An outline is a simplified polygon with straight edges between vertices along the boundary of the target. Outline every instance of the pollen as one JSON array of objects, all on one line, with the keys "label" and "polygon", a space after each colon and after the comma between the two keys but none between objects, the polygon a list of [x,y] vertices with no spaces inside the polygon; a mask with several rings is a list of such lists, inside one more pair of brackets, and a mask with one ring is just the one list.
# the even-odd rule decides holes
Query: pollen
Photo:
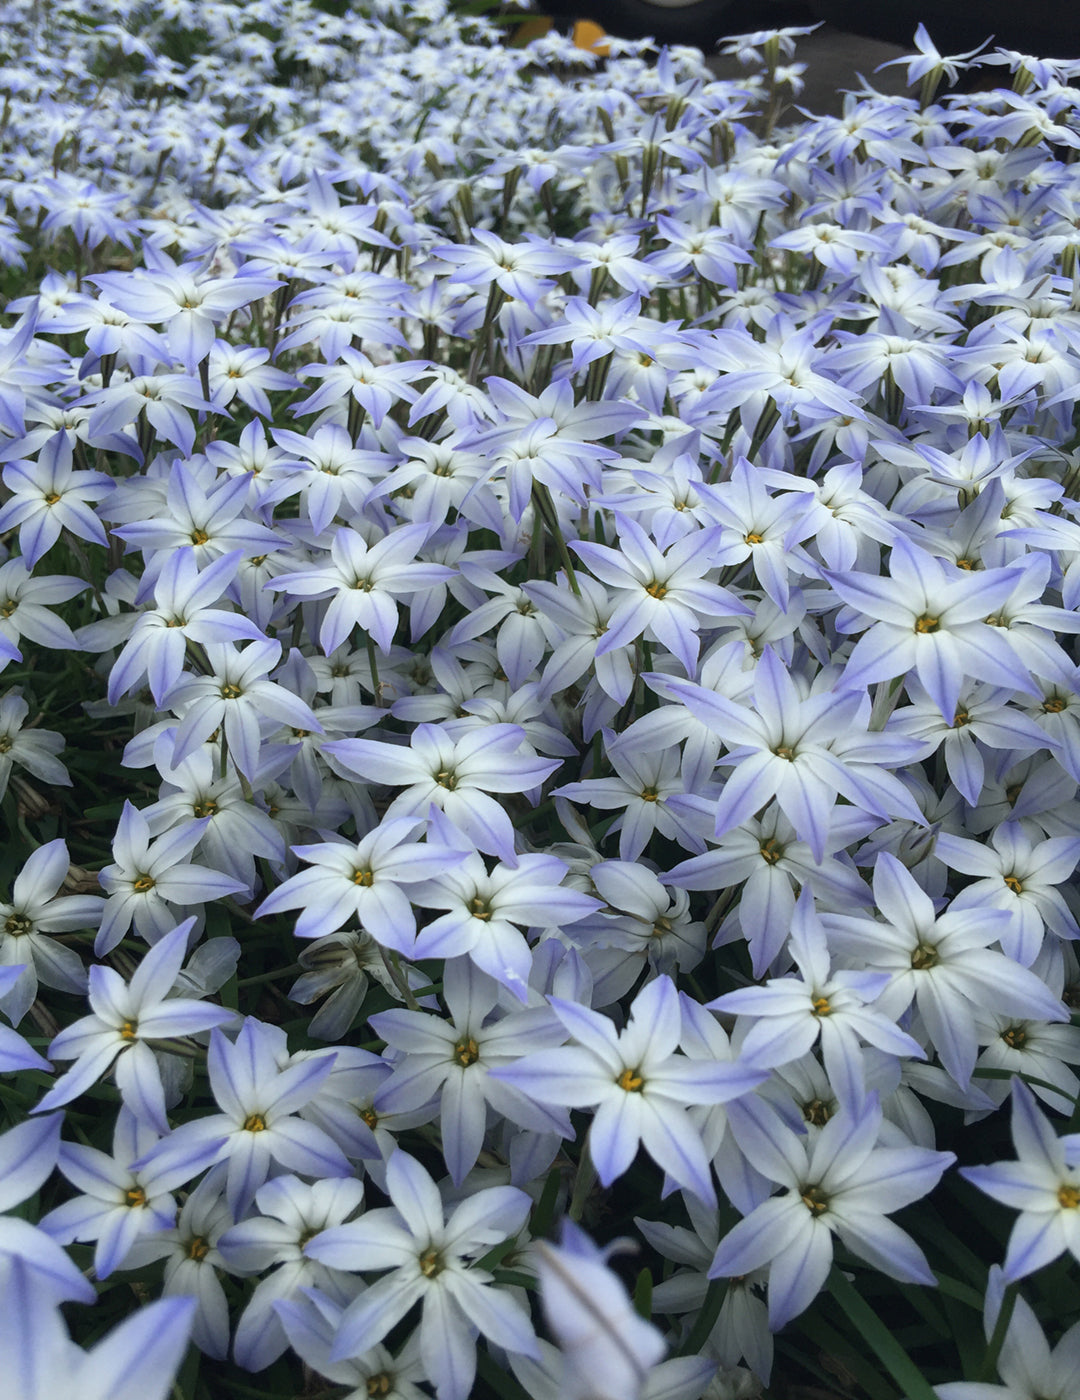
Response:
[{"label": "pollen", "polygon": [[223,699],[231,700],[240,698],[243,693],[241,687],[234,683],[225,683],[220,688],[220,694]]},{"label": "pollen", "polygon": [[142,874],[133,883],[133,891],[139,893],[146,893],[153,889],[155,885],[153,877],[147,874]]},{"label": "pollen", "polygon": [[789,761],[794,761],[796,756],[794,748],[790,746],[782,745],[773,749],[773,753],[777,756]]},{"label": "pollen", "polygon": [[267,1126],[264,1117],[257,1113],[252,1113],[246,1118],[242,1126],[244,1130],[254,1133],[265,1131]]},{"label": "pollen", "polygon": [[951,728],[959,728],[967,725],[971,723],[969,712],[965,709],[959,708],[955,711],[953,722]]},{"label": "pollen", "polygon": [[1061,1208],[1073,1210],[1080,1207],[1080,1186],[1069,1183],[1060,1186],[1056,1195]]},{"label": "pollen", "polygon": [[456,775],[450,770],[440,770],[435,776],[436,783],[446,789],[451,791],[455,789],[457,782]]},{"label": "pollen", "polygon": [[663,599],[667,592],[667,588],[665,584],[654,579],[647,585],[645,590],[648,595],[658,600]]},{"label": "pollen", "polygon": [[930,634],[936,632],[940,626],[940,619],[926,614],[925,614],[916,619],[914,626],[915,632],[919,634]]},{"label": "pollen", "polygon": [[627,1092],[641,1092],[645,1082],[637,1069],[625,1068],[615,1081],[620,1088]]},{"label": "pollen", "polygon": [[209,534],[200,527],[191,532],[190,538],[192,544],[197,546],[206,544],[210,538]]},{"label": "pollen", "polygon": [[1065,710],[1067,703],[1065,699],[1059,696],[1052,696],[1045,700],[1042,707],[1044,713],[1060,713]]},{"label": "pollen", "polygon": [[13,913],[6,918],[3,927],[4,932],[11,936],[21,936],[33,932],[33,921],[24,915]]},{"label": "pollen", "polygon": [[44,501],[46,505],[53,506],[61,501],[61,494],[56,492],[51,492],[44,497]]},{"label": "pollen", "polygon": [[484,921],[490,920],[492,916],[492,911],[487,901],[477,895],[471,899],[469,907],[471,917]]},{"label": "pollen", "polygon": [[147,1203],[146,1193],[142,1187],[136,1186],[125,1191],[125,1200],[128,1206],[134,1208],[138,1208],[145,1207]]},{"label": "pollen", "polygon": [[820,1216],[828,1210],[829,1204],[828,1199],[817,1185],[804,1188],[800,1194],[801,1200],[813,1216]]},{"label": "pollen", "polygon": [[928,970],[938,964],[938,954],[934,947],[920,943],[911,954],[911,966],[913,970]]},{"label": "pollen", "polygon": [[119,1030],[119,1034],[122,1039],[126,1041],[134,1041],[137,1037],[137,1022],[129,1019],[123,1021]]},{"label": "pollen", "polygon": [[369,1397],[384,1397],[389,1394],[393,1385],[393,1378],[386,1372],[380,1372],[369,1377],[366,1382],[366,1392]]},{"label": "pollen", "polygon": [[378,1116],[373,1108],[370,1107],[360,1110],[358,1115],[363,1122],[368,1126],[368,1128],[374,1130],[378,1122]]},{"label": "pollen", "polygon": [[421,1274],[428,1279],[436,1276],[442,1271],[443,1263],[439,1252],[432,1247],[419,1256],[419,1265]]},{"label": "pollen", "polygon": [[353,875],[353,882],[356,886],[368,888],[373,886],[374,880],[373,870],[369,869],[357,869]]},{"label": "pollen", "polygon": [[1017,895],[1021,894],[1024,888],[1020,879],[1014,873],[1003,877],[1005,885]]},{"label": "pollen", "polygon": [[819,996],[812,999],[812,1014],[818,1017],[826,1017],[831,1015],[833,1011],[831,1004],[828,998],[823,996]]},{"label": "pollen", "polygon": [[210,1246],[203,1236],[194,1236],[188,1244],[186,1252],[188,1258],[197,1262],[201,1261],[205,1258],[209,1251]]},{"label": "pollen", "polygon": [[761,534],[751,531],[744,536],[744,540],[747,544],[754,545],[762,543],[764,538]]},{"label": "pollen", "polygon": [[822,1099],[815,1098],[802,1105],[801,1112],[805,1121],[816,1127],[823,1127],[832,1118],[832,1107]]},{"label": "pollen", "polygon": [[454,1045],[453,1058],[463,1069],[469,1067],[479,1059],[480,1051],[478,1044],[473,1037],[463,1038]]},{"label": "pollen", "polygon": [[654,787],[645,787],[639,795],[646,802],[657,802],[659,795],[657,789]]},{"label": "pollen", "polygon": [[1019,1024],[1008,1026],[1001,1034],[1000,1038],[1010,1049],[1021,1050],[1026,1047],[1028,1036],[1026,1026]]},{"label": "pollen", "polygon": [[194,804],[192,810],[195,817],[201,819],[216,815],[219,809],[218,804],[215,800],[208,798]]}]

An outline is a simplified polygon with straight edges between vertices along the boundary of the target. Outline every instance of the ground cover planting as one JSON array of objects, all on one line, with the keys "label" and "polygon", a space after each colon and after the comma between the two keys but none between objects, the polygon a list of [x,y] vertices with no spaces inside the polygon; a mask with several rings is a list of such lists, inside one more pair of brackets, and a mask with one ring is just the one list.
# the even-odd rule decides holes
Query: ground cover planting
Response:
[{"label": "ground cover planting", "polygon": [[[800,111],[796,29],[740,37],[745,81],[715,81],[697,51],[614,40],[602,61],[554,33],[515,48],[494,20],[433,0],[98,3],[0,6],[0,1291],[0,1351],[12,1400],[216,1400],[217,1396],[469,1400],[1069,1400],[1080,1383],[1080,895],[1080,612],[1080,65],[998,50],[950,58],[915,35],[908,99],[854,91],[839,119]],[[975,64],[987,89],[962,96],[951,85]]]}]

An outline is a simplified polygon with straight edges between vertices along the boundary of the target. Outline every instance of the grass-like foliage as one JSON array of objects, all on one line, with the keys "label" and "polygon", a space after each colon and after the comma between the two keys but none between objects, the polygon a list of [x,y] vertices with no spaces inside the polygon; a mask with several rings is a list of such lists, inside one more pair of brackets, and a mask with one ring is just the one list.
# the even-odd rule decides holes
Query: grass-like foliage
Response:
[{"label": "grass-like foliage", "polygon": [[[553,34],[515,48],[500,14],[438,0],[20,3],[0,5],[0,1114],[0,1388],[5,1400],[423,1399],[450,1400],[1066,1400],[1080,1393],[1080,977],[1075,870],[1080,859],[1080,432],[1080,66],[1013,53],[942,58],[920,27],[905,100],[854,91],[838,119],[802,112],[794,29],[736,39],[746,78],[716,82],[697,52],[613,41],[603,60]],[[982,92],[950,87],[981,63]]]}]

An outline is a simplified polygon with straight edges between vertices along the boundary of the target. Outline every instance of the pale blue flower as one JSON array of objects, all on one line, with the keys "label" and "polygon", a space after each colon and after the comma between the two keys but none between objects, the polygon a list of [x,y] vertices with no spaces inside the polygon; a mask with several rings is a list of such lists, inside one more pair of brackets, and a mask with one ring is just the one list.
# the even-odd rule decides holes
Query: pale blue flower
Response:
[{"label": "pale blue flower", "polygon": [[1003,1267],[1003,1279],[1009,1284],[1053,1262],[1066,1250],[1080,1261],[1080,1165],[1036,1104],[1034,1096],[1021,1079],[1012,1080],[1012,1135],[1017,1157],[1015,1161],[961,1168],[959,1173],[991,1197],[1019,1213],[1012,1228]]},{"label": "pale blue flower", "polygon": [[861,1111],[866,1094],[861,1041],[898,1057],[926,1058],[919,1044],[873,1007],[874,1001],[890,980],[888,972],[832,970],[825,930],[815,913],[811,892],[805,885],[793,910],[788,946],[801,977],[770,978],[764,986],[735,990],[705,1004],[708,1009],[745,1016],[750,1028],[740,1042],[740,1053],[761,1066],[772,1067],[798,1059],[819,1042],[827,1074],[842,1107],[854,1115]]},{"label": "pale blue flower", "polygon": [[5,1272],[5,1306],[0,1311],[0,1349],[5,1357],[5,1373],[12,1400],[52,1400],[66,1390],[78,1394],[81,1400],[167,1400],[190,1337],[195,1304],[192,1299],[178,1298],[165,1299],[145,1305],[113,1329],[88,1352],[83,1352],[68,1336],[62,1316],[48,1290],[21,1259],[15,1259]]},{"label": "pale blue flower", "polygon": [[386,1188],[393,1206],[366,1212],[359,1220],[327,1229],[304,1246],[305,1254],[334,1269],[387,1273],[345,1309],[329,1356],[332,1363],[368,1352],[418,1301],[423,1305],[419,1332],[421,1361],[439,1400],[466,1400],[476,1374],[475,1338],[478,1330],[503,1349],[536,1356],[536,1343],[529,1316],[511,1293],[492,1286],[492,1275],[475,1266],[474,1260],[521,1229],[532,1203],[527,1196],[512,1186],[495,1187],[474,1192],[446,1216],[442,1198],[433,1180],[416,1160],[399,1149],[392,1154],[386,1166]]},{"label": "pale blue flower", "polygon": [[132,1165],[134,1170],[152,1170],[167,1190],[179,1186],[216,1162],[228,1162],[226,1197],[234,1218],[244,1213],[276,1163],[288,1170],[315,1177],[352,1176],[352,1168],[340,1149],[324,1130],[295,1116],[334,1067],[334,1052],[289,1064],[284,1031],[248,1017],[234,1043],[214,1028],[207,1059],[211,1088],[221,1112],[184,1122]]},{"label": "pale blue flower", "polygon": [[123,1266],[139,1238],[170,1227],[175,1218],[177,1205],[152,1168],[138,1171],[131,1165],[159,1140],[155,1129],[139,1122],[134,1114],[122,1105],[115,1124],[112,1155],[79,1143],[61,1143],[58,1168],[82,1194],[60,1204],[42,1217],[41,1228],[60,1244],[95,1240],[94,1273],[101,1281]]},{"label": "pale blue flower", "polygon": [[607,1263],[618,1244],[601,1249],[574,1223],[565,1219],[559,1246],[541,1242],[537,1247],[537,1268],[545,1314],[562,1353],[560,1393],[572,1400],[644,1400],[650,1373],[668,1350],[659,1330],[636,1312],[624,1285]]},{"label": "pale blue flower", "polygon": [[915,1147],[877,1147],[883,1115],[875,1097],[869,1098],[859,1113],[837,1112],[814,1139],[800,1138],[767,1106],[750,1098],[740,1105],[740,1143],[759,1170],[787,1189],[759,1206],[722,1239],[710,1270],[710,1278],[738,1275],[769,1264],[769,1324],[776,1331],[807,1308],[824,1285],[832,1264],[834,1232],[851,1252],[880,1271],[904,1282],[933,1286],[936,1282],[920,1247],[886,1216],[929,1193],[956,1156]]},{"label": "pale blue flower", "polygon": [[114,969],[96,963],[89,972],[89,1000],[92,1013],[63,1029],[50,1043],[50,1057],[76,1061],[34,1109],[41,1112],[70,1102],[111,1069],[126,1106],[140,1122],[147,1123],[160,1135],[169,1131],[160,1067],[149,1043],[185,1037],[235,1020],[236,1013],[224,1007],[172,996],[186,953],[194,919],[187,919],[150,948],[127,984]]},{"label": "pale blue flower", "polygon": [[675,1053],[683,1032],[678,995],[670,977],[661,976],[648,983],[634,1000],[626,1029],[619,1035],[610,1019],[594,1010],[552,997],[549,1003],[577,1044],[530,1054],[511,1067],[491,1072],[539,1102],[570,1107],[595,1107],[587,1145],[602,1185],[607,1186],[628,1170],[641,1145],[678,1185],[711,1204],[716,1197],[701,1136],[686,1112],[687,1105],[726,1103],[750,1092],[768,1076],[754,1064],[694,1059]]}]

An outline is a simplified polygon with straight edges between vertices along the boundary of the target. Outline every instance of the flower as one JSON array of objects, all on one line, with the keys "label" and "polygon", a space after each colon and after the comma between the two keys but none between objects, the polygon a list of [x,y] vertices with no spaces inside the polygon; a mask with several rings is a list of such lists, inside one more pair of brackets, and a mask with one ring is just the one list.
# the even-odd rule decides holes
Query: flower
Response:
[{"label": "flower", "polygon": [[863,630],[866,617],[873,620],[848,657],[844,671],[844,684],[854,688],[914,672],[947,721],[952,722],[965,677],[1015,689],[1031,690],[1023,666],[1001,631],[985,621],[1011,594],[1022,574],[1015,568],[988,568],[975,573],[951,568],[901,535],[892,544],[889,579],[853,572],[823,571],[835,591],[860,617],[838,625],[844,631]]},{"label": "flower", "polygon": [[330,549],[331,563],[278,575],[265,586],[301,598],[332,596],[318,635],[324,653],[328,655],[347,641],[356,626],[368,633],[385,655],[389,653],[398,624],[397,596],[427,589],[453,576],[454,571],[444,565],[417,563],[416,555],[431,533],[430,525],[417,523],[394,529],[369,547],[361,533],[345,526],[335,530]]},{"label": "flower", "polygon": [[407,841],[420,825],[414,816],[388,819],[355,844],[342,840],[292,847],[294,853],[313,866],[287,879],[256,908],[257,917],[289,909],[301,909],[294,931],[299,938],[322,938],[338,929],[350,918],[356,917],[377,942],[408,957],[412,955],[417,923],[411,901],[402,888],[438,875],[455,854],[446,846]]},{"label": "flower", "polygon": [[1011,1233],[1002,1272],[1005,1282],[1011,1283],[1053,1262],[1066,1250],[1080,1262],[1080,1169],[1065,1140],[1058,1137],[1022,1079],[1012,1080],[1012,1136],[1017,1155],[1017,1161],[960,1168],[960,1174],[991,1197],[1019,1213]]},{"label": "flower", "polygon": [[876,1097],[871,1094],[858,1112],[842,1111],[833,1116],[813,1139],[798,1136],[762,1101],[749,1099],[739,1106],[739,1141],[751,1162],[765,1175],[787,1189],[763,1202],[721,1240],[709,1272],[711,1278],[741,1275],[768,1264],[769,1324],[775,1332],[806,1309],[823,1286],[832,1263],[834,1232],[851,1252],[885,1274],[905,1282],[933,1286],[936,1281],[920,1248],[886,1216],[930,1192],[956,1155],[917,1147],[876,1147],[883,1117]]},{"label": "flower", "polygon": [[133,1163],[133,1170],[152,1169],[168,1190],[181,1184],[217,1162],[228,1162],[226,1198],[234,1219],[246,1211],[275,1163],[291,1171],[320,1178],[353,1175],[351,1166],[335,1142],[322,1129],[295,1116],[334,1067],[335,1053],[328,1052],[288,1065],[285,1034],[279,1028],[248,1018],[232,1043],[216,1027],[212,1032],[207,1061],[211,1089],[221,1112],[185,1122]]},{"label": "flower", "polygon": [[342,1289],[340,1277],[304,1253],[304,1245],[324,1230],[333,1228],[359,1211],[364,1192],[363,1182],[344,1176],[308,1184],[289,1174],[266,1181],[256,1193],[255,1202],[259,1214],[230,1227],[217,1240],[218,1251],[230,1272],[247,1275],[268,1272],[258,1283],[238,1322],[233,1347],[234,1360],[249,1371],[263,1370],[287,1349],[287,1338],[281,1326],[276,1307],[278,1301],[299,1298],[302,1289],[315,1288],[349,1302],[353,1289]]},{"label": "flower", "polygon": [[12,461],[3,470],[3,481],[12,496],[0,510],[0,532],[19,526],[19,547],[28,567],[33,568],[56,542],[64,528],[84,540],[106,545],[105,532],[87,502],[101,499],[115,488],[112,479],[102,472],[72,470],[73,449],[68,433],[60,432],[49,439],[34,462]]},{"label": "flower", "polygon": [[539,1102],[570,1107],[594,1106],[596,1110],[588,1135],[589,1152],[602,1185],[607,1186],[628,1170],[641,1145],[680,1186],[712,1205],[716,1198],[702,1139],[686,1112],[687,1105],[727,1103],[746,1094],[767,1078],[767,1072],[750,1063],[696,1060],[675,1052],[683,1031],[678,994],[670,977],[660,976],[649,982],[635,998],[626,1029],[620,1035],[607,1016],[553,996],[548,1002],[577,1044],[529,1054],[510,1067],[490,1072]]},{"label": "flower", "polygon": [[667,1348],[659,1330],[636,1312],[626,1289],[607,1262],[619,1243],[600,1249],[575,1223],[564,1219],[560,1246],[541,1242],[537,1246],[537,1269],[545,1314],[562,1354],[562,1394],[573,1400],[642,1400],[651,1369],[661,1360]]},{"label": "flower", "polygon": [[245,883],[201,865],[183,862],[199,841],[208,817],[174,828],[152,841],[146,816],[130,803],[126,801],[113,842],[114,863],[103,868],[98,879],[108,894],[94,946],[98,958],[113,950],[133,923],[138,933],[153,944],[163,937],[175,923],[173,905],[182,907],[244,891]]},{"label": "flower", "polygon": [[50,1043],[50,1057],[77,1061],[35,1107],[38,1113],[73,1101],[111,1068],[124,1101],[139,1122],[148,1124],[161,1136],[169,1131],[161,1072],[148,1041],[161,1041],[190,1035],[234,1021],[236,1012],[193,999],[171,997],[185,957],[194,919],[188,919],[161,938],[146,954],[127,984],[114,969],[96,963],[89,971],[89,999],[92,1013],[64,1029]]},{"label": "flower", "polygon": [[898,1020],[914,998],[926,1029],[946,1070],[961,1087],[968,1085],[978,1052],[974,1008],[1051,1021],[1068,1020],[1067,1010],[1038,976],[989,946],[1009,924],[1005,911],[980,907],[959,909],[954,903],[938,915],[931,899],[896,857],[885,851],[877,856],[873,879],[874,901],[884,920],[824,911],[821,915],[832,951],[872,969],[892,972],[892,980],[878,996],[875,1009],[886,1017]]},{"label": "flower", "polygon": [[177,1210],[176,1200],[164,1189],[153,1170],[135,1171],[130,1164],[158,1140],[156,1129],[139,1122],[134,1114],[122,1106],[115,1123],[112,1155],[81,1144],[61,1143],[58,1162],[61,1172],[84,1193],[57,1206],[42,1217],[41,1228],[60,1244],[95,1240],[94,1271],[100,1281],[122,1266],[140,1237],[171,1226]]},{"label": "flower", "polygon": [[370,1018],[370,1025],[390,1046],[392,1071],[375,1092],[373,1106],[377,1116],[417,1111],[438,1097],[444,1159],[453,1182],[459,1186],[475,1165],[485,1141],[488,1105],[505,1118],[537,1132],[570,1136],[572,1131],[565,1113],[533,1104],[526,1096],[490,1073],[533,1051],[561,1044],[566,1032],[546,1007],[536,1006],[496,1016],[498,984],[462,957],[446,959],[443,976],[443,995],[450,1019],[394,1007]]},{"label": "flower", "polygon": [[525,1193],[507,1185],[474,1191],[446,1217],[439,1191],[431,1177],[415,1159],[399,1149],[391,1154],[386,1167],[386,1188],[393,1206],[368,1211],[358,1220],[327,1229],[304,1246],[305,1254],[334,1269],[387,1273],[344,1309],[330,1355],[332,1363],[368,1352],[419,1301],[422,1305],[419,1333],[421,1361],[439,1400],[467,1400],[476,1373],[475,1338],[477,1329],[499,1346],[536,1357],[536,1342],[528,1315],[515,1297],[492,1286],[492,1276],[475,1265],[475,1258],[521,1230],[532,1203]]},{"label": "flower", "polygon": [[524,793],[543,783],[562,762],[540,758],[525,741],[525,731],[518,725],[495,723],[462,733],[422,722],[411,733],[409,747],[375,740],[341,739],[324,745],[322,751],[337,772],[404,789],[385,810],[384,819],[405,816],[426,816],[432,803],[444,812],[451,822],[484,853],[496,855],[511,866],[515,861],[514,832],[508,813],[490,793]]},{"label": "flower", "polygon": [[[1017,1295],[997,1360],[997,1370],[1004,1384],[1000,1386],[981,1382],[948,1382],[934,1388],[939,1400],[1043,1400],[1047,1397],[1066,1397],[1080,1372],[1080,1323],[1076,1323],[1062,1335],[1052,1351],[1033,1310],[1023,1297]],[[984,1313],[984,1327],[988,1342],[992,1338],[1001,1309],[1005,1282],[1001,1269],[996,1265],[991,1267]]]},{"label": "flower", "polygon": [[740,1045],[740,1053],[761,1066],[772,1067],[798,1059],[819,1042],[827,1074],[842,1106],[853,1115],[861,1110],[866,1094],[861,1040],[897,1057],[925,1058],[925,1053],[916,1041],[870,1005],[890,980],[888,972],[831,970],[825,929],[814,913],[812,893],[805,885],[795,906],[788,947],[802,977],[771,978],[764,986],[733,991],[706,1003],[707,1009],[745,1016],[751,1025]]},{"label": "flower", "polygon": [[748,606],[728,590],[703,578],[716,564],[723,529],[717,526],[691,532],[661,552],[633,518],[616,513],[620,547],[616,549],[586,540],[571,540],[571,547],[602,583],[627,595],[618,601],[594,653],[599,657],[645,634],[667,647],[682,664],[688,676],[695,674],[698,655],[698,629],[701,616],[712,619],[749,614]]},{"label": "flower", "polygon": [[189,1298],[168,1298],[144,1305],[112,1330],[86,1353],[71,1341],[48,1288],[20,1258],[11,1261],[5,1281],[5,1306],[0,1311],[0,1348],[5,1356],[6,1380],[17,1400],[53,1400],[66,1389],[78,1394],[81,1400],[167,1400],[190,1337],[196,1304]]}]

